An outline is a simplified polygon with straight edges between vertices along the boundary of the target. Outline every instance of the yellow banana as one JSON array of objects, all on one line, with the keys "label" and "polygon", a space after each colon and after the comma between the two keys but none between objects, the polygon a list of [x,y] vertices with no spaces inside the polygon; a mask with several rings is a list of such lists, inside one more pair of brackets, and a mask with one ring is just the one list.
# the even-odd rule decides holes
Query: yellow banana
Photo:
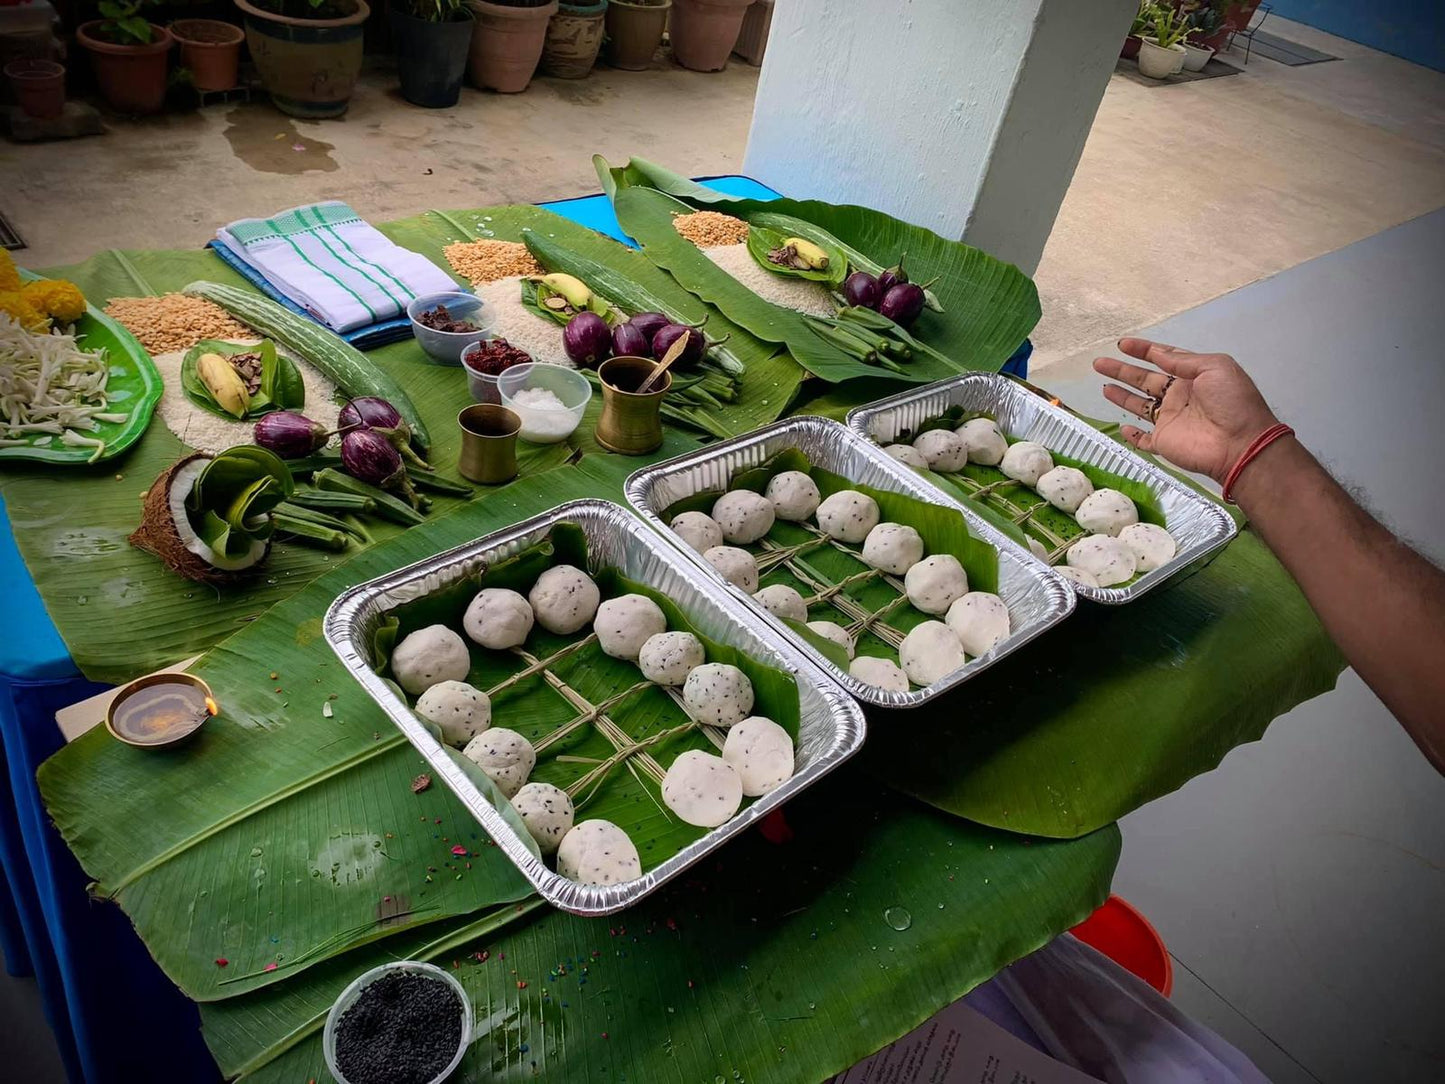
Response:
[{"label": "yellow banana", "polygon": [[244,418],[249,405],[249,398],[243,381],[227,359],[216,353],[202,354],[197,363],[197,375],[218,404],[225,410],[238,418]]},{"label": "yellow banana", "polygon": [[575,309],[582,310],[587,308],[592,295],[590,289],[579,279],[571,275],[563,273],[552,273],[542,277],[540,281],[565,299]]},{"label": "yellow banana", "polygon": [[797,237],[790,237],[784,240],[784,245],[792,247],[798,256],[813,270],[826,270],[829,265],[829,258],[826,252],[819,246],[803,238]]}]

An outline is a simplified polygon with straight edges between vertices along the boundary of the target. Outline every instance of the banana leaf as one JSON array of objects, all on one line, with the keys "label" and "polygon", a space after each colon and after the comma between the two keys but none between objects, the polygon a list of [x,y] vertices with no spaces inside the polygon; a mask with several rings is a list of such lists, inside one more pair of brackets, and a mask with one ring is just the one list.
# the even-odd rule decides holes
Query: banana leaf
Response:
[{"label": "banana leaf", "polygon": [[621,169],[610,169],[604,159],[593,158],[605,188],[612,190],[622,228],[632,233],[629,222],[656,228],[630,209],[627,220],[622,215],[623,192],[629,187],[651,187],[694,207],[711,208],[754,222],[779,226],[778,216],[789,216],[811,224],[878,266],[893,266],[906,253],[906,268],[914,282],[938,281],[931,286],[944,312],[925,310],[910,330],[922,341],[951,358],[961,369],[998,371],[1036,325],[1042,313],[1035,284],[1017,268],[976,249],[867,207],[788,199],[748,200],[727,196],[642,159],[633,158]]},{"label": "banana leaf", "polygon": [[338,958],[291,982],[202,1008],[203,1033],[225,1072],[249,1082],[324,1080],[319,1034],[332,1000],[355,974],[394,956],[429,959],[455,974],[474,999],[479,1033],[457,1075],[459,1080],[682,1081],[816,1082],[904,1033],[1009,962],[1047,942],[1104,898],[1120,843],[1115,827],[1065,844],[981,829],[881,792],[864,774],[844,768],[786,806],[785,843],[751,832],[691,877],[610,920],[586,920],[549,910],[483,914],[475,925],[436,926],[430,946],[401,936]]}]

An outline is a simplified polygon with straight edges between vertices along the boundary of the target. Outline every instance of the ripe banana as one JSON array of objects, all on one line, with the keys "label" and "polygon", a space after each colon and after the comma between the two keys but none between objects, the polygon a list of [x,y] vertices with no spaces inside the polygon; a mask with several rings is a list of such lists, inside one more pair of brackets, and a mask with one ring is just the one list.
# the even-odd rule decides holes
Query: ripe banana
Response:
[{"label": "ripe banana", "polygon": [[580,311],[587,308],[593,293],[580,279],[566,273],[551,273],[542,277],[540,281],[556,293],[564,298],[571,307]]},{"label": "ripe banana", "polygon": [[197,375],[220,407],[238,418],[244,418],[249,406],[249,399],[244,382],[228,360],[220,354],[206,353],[199,358],[197,364]]},{"label": "ripe banana", "polygon": [[829,258],[826,252],[819,246],[803,238],[797,237],[790,237],[785,239],[784,246],[793,248],[798,257],[810,268],[814,270],[826,270],[829,265]]}]

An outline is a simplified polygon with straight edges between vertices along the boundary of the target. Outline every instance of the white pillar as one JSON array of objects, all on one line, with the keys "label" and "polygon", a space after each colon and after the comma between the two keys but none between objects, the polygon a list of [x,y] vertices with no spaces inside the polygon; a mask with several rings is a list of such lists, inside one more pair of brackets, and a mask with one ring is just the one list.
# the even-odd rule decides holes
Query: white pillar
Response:
[{"label": "white pillar", "polygon": [[864,204],[973,244],[1032,273],[1036,267],[1136,7],[1138,0],[778,0],[763,65],[744,166],[745,172],[793,197]]}]

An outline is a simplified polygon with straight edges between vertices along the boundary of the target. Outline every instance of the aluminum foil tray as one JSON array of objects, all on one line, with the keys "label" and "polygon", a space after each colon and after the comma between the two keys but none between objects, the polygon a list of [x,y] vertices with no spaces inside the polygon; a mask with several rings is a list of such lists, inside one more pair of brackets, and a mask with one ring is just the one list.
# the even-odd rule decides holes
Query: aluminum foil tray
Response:
[{"label": "aluminum foil tray", "polygon": [[[1073,610],[1074,598],[1066,581],[982,518],[838,422],[819,417],[799,416],[646,468],[631,475],[624,488],[629,502],[712,582],[793,643],[834,680],[865,704],[894,709],[916,708],[946,694],[1065,618]],[[725,490],[735,472],[757,466],[788,447],[800,450],[814,465],[861,484],[957,509],[965,517],[970,533],[996,548],[999,558],[999,594],[1009,609],[1013,633],[1003,642],[927,688],[894,693],[862,682],[824,657],[749,596],[723,579],[702,556],[679,539],[664,523],[660,514],[678,501],[703,491]]]},{"label": "aluminum foil tray", "polygon": [[[498,532],[348,589],[329,606],[324,622],[324,636],[342,662],[428,763],[434,778],[449,787],[543,898],[565,911],[584,916],[606,915],[632,905],[748,828],[851,756],[864,743],[865,723],[860,707],[811,663],[804,653],[716,589],[715,585],[622,506],[601,500],[574,501]],[[795,774],[787,782],[631,882],[605,886],[581,885],[560,876],[533,854],[472,781],[456,765],[429,729],[372,669],[372,635],[381,619],[393,608],[429,595],[542,541],[556,524],[576,523],[585,533],[592,570],[609,567],[672,598],[701,633],[796,676],[801,708]]]},{"label": "aluminum foil tray", "polygon": [[1155,495],[1178,548],[1173,560],[1121,587],[1089,587],[1067,581],[1079,595],[1107,605],[1131,602],[1189,565],[1226,544],[1238,532],[1233,518],[1223,509],[1072,414],[1052,404],[1014,380],[990,372],[963,375],[915,389],[852,410],[846,420],[853,432],[880,445],[894,442],[901,431],[913,431],[924,422],[956,406],[967,412],[990,413],[1009,438],[1033,440],[1052,450],[1147,485]]}]

